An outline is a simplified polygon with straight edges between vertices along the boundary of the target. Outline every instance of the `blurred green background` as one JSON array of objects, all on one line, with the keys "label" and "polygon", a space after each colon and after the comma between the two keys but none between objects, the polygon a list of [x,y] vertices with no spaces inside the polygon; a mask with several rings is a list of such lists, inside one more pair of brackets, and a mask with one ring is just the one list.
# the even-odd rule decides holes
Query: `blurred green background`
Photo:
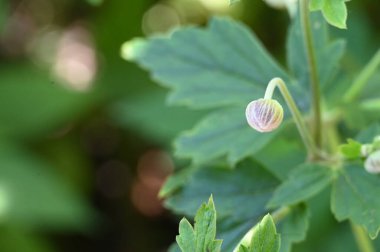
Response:
[{"label": "blurred green background", "polygon": [[[190,24],[205,24],[211,15],[230,15],[250,25],[270,51],[283,62],[288,17],[286,11],[270,9],[262,0],[246,0],[230,8],[227,0],[36,0],[0,0],[0,252],[99,251],[165,251],[174,240],[177,230],[178,219],[165,211],[157,194],[166,177],[185,161],[175,159],[171,154],[171,141],[178,132],[191,128],[204,112],[192,111],[182,108],[165,106],[166,91],[152,82],[147,73],[130,63],[123,61],[120,56],[120,47],[122,43],[137,36],[147,36],[164,32],[178,26]],[[368,60],[379,44],[380,5],[372,0],[349,2],[349,31],[332,30],[336,36],[347,37],[349,52],[343,63],[348,71],[355,71]]]}]

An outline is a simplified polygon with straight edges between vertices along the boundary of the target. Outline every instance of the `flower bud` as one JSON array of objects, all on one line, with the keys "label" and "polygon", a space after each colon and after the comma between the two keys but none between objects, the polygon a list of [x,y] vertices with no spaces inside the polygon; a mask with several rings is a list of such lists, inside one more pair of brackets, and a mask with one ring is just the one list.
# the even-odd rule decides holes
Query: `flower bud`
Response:
[{"label": "flower bud", "polygon": [[361,147],[360,152],[362,157],[366,157],[370,155],[373,151],[373,147],[372,144],[365,144],[361,145]]},{"label": "flower bud", "polygon": [[369,156],[365,161],[364,166],[367,172],[375,174],[380,173],[380,150],[378,150],[369,155]]},{"label": "flower bud", "polygon": [[268,132],[272,131],[278,127],[281,123],[283,119],[283,109],[281,105],[275,100],[271,99],[259,99],[249,103],[246,109],[246,115],[247,121],[250,126],[256,130],[260,132]]}]

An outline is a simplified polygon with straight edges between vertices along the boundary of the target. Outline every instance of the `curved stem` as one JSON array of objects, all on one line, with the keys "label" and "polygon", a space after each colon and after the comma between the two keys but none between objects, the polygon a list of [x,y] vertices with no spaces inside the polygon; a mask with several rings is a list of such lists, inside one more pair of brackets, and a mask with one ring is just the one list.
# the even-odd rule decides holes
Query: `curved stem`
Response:
[{"label": "curved stem", "polygon": [[348,103],[349,102],[351,102],[357,98],[363,88],[367,83],[370,78],[375,72],[379,66],[380,64],[380,48],[377,52],[367,64],[360,73],[351,86],[345,94],[344,97],[344,101]]},{"label": "curved stem", "polygon": [[280,78],[273,78],[269,83],[266,90],[265,94],[264,99],[271,99],[274,91],[276,87],[278,87],[284,99],[287,104],[297,126],[298,130],[310,156],[313,157],[318,157],[318,150],[314,143],[312,138],[309,132],[303,119],[302,115],[299,110],[286,86],[285,82]]},{"label": "curved stem", "polygon": [[361,252],[375,252],[375,249],[368,235],[363,228],[350,222],[352,230],[353,233],[359,250]]},{"label": "curved stem", "polygon": [[309,15],[308,0],[299,0],[300,11],[301,25],[303,37],[306,49],[306,56],[308,64],[311,89],[312,106],[314,122],[313,130],[314,140],[317,147],[320,148],[322,144],[322,122],[321,117],[320,94],[320,90],[318,77],[317,73],[317,69],[316,58],[313,43],[311,28],[310,24]]}]

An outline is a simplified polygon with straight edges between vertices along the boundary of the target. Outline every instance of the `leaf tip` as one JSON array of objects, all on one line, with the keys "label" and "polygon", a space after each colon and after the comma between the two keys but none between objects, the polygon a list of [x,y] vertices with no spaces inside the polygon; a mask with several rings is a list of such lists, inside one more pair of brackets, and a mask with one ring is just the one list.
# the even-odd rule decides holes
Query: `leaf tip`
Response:
[{"label": "leaf tip", "polygon": [[135,38],[131,40],[124,43],[121,48],[121,57],[126,60],[128,61],[132,61],[136,59],[141,53],[144,45],[146,41],[140,38]]}]

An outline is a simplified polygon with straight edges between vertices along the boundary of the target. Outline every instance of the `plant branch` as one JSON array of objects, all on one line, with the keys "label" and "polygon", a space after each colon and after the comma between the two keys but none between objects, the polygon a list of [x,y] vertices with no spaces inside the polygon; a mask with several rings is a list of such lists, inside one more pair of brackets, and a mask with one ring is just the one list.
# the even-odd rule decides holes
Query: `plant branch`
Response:
[{"label": "plant branch", "polygon": [[313,141],[313,140],[303,119],[302,115],[299,110],[286,86],[285,82],[280,78],[273,78],[269,83],[266,90],[265,94],[264,99],[271,99],[274,91],[276,87],[278,87],[284,99],[287,104],[295,122],[302,139],[308,151],[309,156],[314,157],[319,157],[319,153],[318,149]]},{"label": "plant branch", "polygon": [[351,102],[356,99],[362,90],[364,86],[368,83],[369,78],[375,73],[380,64],[380,48],[377,52],[367,64],[359,74],[351,86],[345,94],[344,97],[344,101],[348,103],[349,102]]},{"label": "plant branch", "polygon": [[309,71],[309,79],[311,87],[312,108],[313,114],[313,119],[314,124],[313,129],[314,140],[317,148],[320,148],[322,144],[322,122],[321,118],[320,93],[320,89],[317,71],[316,57],[315,54],[313,43],[311,28],[309,17],[309,10],[308,6],[309,2],[308,0],[299,0],[300,11],[301,25],[303,37],[306,49],[306,55]]},{"label": "plant branch", "polygon": [[375,252],[375,248],[374,248],[372,243],[368,235],[362,227],[352,223],[353,222],[350,222],[352,231],[354,235],[358,248],[360,252]]}]

